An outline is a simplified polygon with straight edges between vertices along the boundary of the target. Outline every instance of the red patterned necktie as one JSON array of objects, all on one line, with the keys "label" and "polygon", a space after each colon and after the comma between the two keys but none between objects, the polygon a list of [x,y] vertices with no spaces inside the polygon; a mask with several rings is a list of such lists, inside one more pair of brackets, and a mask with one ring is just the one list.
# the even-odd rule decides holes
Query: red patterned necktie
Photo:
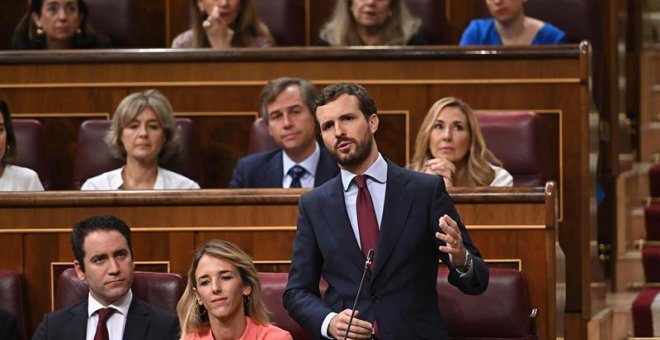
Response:
[{"label": "red patterned necktie", "polygon": [[97,311],[99,318],[97,326],[95,335],[94,336],[94,340],[109,340],[109,336],[107,327],[106,322],[110,317],[116,310],[113,308],[104,308]]},{"label": "red patterned necktie", "polygon": [[[356,201],[356,207],[362,252],[365,260],[369,249],[373,249],[376,252],[379,230],[372,199],[366,184],[367,175],[358,175],[353,179],[358,187],[358,193]],[[372,262],[372,269],[373,267],[373,260]]]}]

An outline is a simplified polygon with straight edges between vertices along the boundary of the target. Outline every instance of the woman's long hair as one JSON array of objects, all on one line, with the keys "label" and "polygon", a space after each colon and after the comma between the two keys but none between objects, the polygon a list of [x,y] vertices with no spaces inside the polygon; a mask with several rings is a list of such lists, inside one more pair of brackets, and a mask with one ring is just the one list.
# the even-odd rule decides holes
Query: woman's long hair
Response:
[{"label": "woman's long hair", "polygon": [[268,309],[262,300],[261,286],[258,273],[249,255],[232,243],[222,240],[214,239],[207,242],[198,247],[187,275],[187,284],[183,294],[177,305],[177,312],[181,327],[182,337],[192,332],[204,332],[210,328],[209,316],[204,307],[198,304],[195,294],[196,282],[195,273],[200,260],[204,254],[230,263],[237,268],[242,283],[251,287],[251,292],[244,302],[244,313],[251,318],[258,324],[270,324]]},{"label": "woman's long hair", "polygon": [[458,178],[454,183],[455,186],[489,186],[495,177],[495,173],[491,165],[501,166],[501,163],[486,146],[475,114],[468,104],[458,98],[452,97],[445,97],[435,102],[429,110],[422,123],[418,132],[415,144],[415,151],[411,162],[408,167],[417,171],[423,171],[425,162],[433,158],[430,148],[430,137],[435,122],[439,113],[444,109],[448,107],[455,107],[465,114],[468,124],[468,130],[470,134],[470,146],[466,155],[466,169],[464,178]]},{"label": "woman's long hair", "polygon": [[3,117],[6,137],[6,141],[5,150],[4,156],[0,160],[0,168],[1,168],[15,160],[17,154],[16,145],[16,140],[12,122],[11,115],[9,109],[4,100],[0,99],[0,110]]},{"label": "woman's long hair", "polygon": [[[355,20],[351,12],[351,6],[352,0],[337,0],[333,14],[330,20],[325,24],[320,33],[320,38],[326,41],[333,46],[359,46],[364,44],[357,33],[356,24]],[[406,5],[404,0],[391,0],[390,5],[391,15],[386,20],[384,24],[382,37],[380,45],[407,45],[408,41],[416,34],[421,25],[421,20],[412,16]]]},{"label": "woman's long hair", "polygon": [[[231,27],[235,31],[230,45],[234,47],[250,47],[255,45],[255,43],[259,38],[274,41],[268,28],[265,24],[259,17],[253,0],[240,0],[240,7],[235,21]],[[198,0],[191,0],[191,10],[192,16],[191,21],[193,36],[193,41],[192,48],[210,47],[211,46],[202,23],[207,19],[208,14],[201,11],[197,5]]]}]

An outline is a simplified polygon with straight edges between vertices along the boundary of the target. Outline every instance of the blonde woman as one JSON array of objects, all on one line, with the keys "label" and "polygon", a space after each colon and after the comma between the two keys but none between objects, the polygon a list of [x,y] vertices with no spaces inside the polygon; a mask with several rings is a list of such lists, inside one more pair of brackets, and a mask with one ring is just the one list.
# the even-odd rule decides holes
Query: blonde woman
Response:
[{"label": "blonde woman", "polygon": [[326,46],[360,46],[389,45],[423,45],[427,42],[419,32],[421,20],[412,16],[405,4],[405,0],[344,0],[336,2],[334,12],[329,22],[325,24],[321,31],[317,45]]},{"label": "blonde woman", "polygon": [[268,28],[258,16],[253,0],[190,0],[190,7],[192,15],[191,22],[191,29],[178,35],[172,43],[172,48],[200,48],[207,47],[218,48],[241,47],[272,47],[275,42]]},{"label": "blonde woman", "polygon": [[187,286],[177,306],[177,312],[180,322],[183,340],[225,339],[232,340],[238,339],[263,340],[293,340],[289,333],[269,323],[268,311],[261,297],[261,286],[257,271],[249,255],[232,243],[216,239],[207,242],[198,247],[188,272]]},{"label": "blonde woman", "polygon": [[501,162],[487,149],[476,117],[470,106],[458,98],[446,97],[435,102],[428,112],[418,132],[412,161],[408,168],[434,175],[442,176],[447,187],[456,186],[466,187],[481,186],[513,186],[513,178],[502,166]]}]

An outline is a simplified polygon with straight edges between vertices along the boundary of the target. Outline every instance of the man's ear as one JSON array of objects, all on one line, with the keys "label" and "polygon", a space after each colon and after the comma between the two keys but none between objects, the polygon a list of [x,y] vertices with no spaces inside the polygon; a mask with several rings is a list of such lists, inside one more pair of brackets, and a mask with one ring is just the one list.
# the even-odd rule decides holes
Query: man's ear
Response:
[{"label": "man's ear", "polygon": [[378,128],[379,124],[379,118],[377,114],[375,113],[374,113],[370,116],[368,121],[370,129],[372,133],[372,134],[376,132]]},{"label": "man's ear", "polygon": [[74,260],[74,268],[76,272],[77,277],[82,281],[85,281],[85,274],[83,268],[82,268],[80,263],[76,260]]}]

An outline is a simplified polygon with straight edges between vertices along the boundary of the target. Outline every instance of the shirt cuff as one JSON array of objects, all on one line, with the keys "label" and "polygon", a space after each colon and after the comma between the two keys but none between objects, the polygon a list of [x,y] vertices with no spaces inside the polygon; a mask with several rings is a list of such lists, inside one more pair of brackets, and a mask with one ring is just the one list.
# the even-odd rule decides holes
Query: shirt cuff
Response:
[{"label": "shirt cuff", "polygon": [[465,275],[470,275],[474,272],[473,265],[473,259],[471,255],[467,267],[468,267],[467,271],[462,271],[457,268],[456,267],[456,271],[460,274],[460,277],[467,276]]},{"label": "shirt cuff", "polygon": [[333,339],[328,333],[328,329],[331,321],[333,317],[337,315],[339,313],[331,312],[325,318],[321,326],[321,335],[325,338]]}]

